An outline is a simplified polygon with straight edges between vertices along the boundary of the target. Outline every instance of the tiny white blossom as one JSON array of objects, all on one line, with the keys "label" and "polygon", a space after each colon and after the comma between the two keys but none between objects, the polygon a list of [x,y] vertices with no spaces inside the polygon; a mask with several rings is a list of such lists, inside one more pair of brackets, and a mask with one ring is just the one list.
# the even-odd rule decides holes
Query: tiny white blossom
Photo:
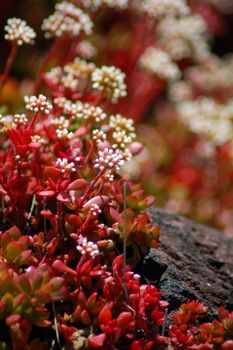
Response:
[{"label": "tiny white blossom", "polygon": [[52,109],[52,105],[48,102],[46,97],[44,95],[40,94],[39,97],[33,96],[25,96],[24,98],[26,105],[26,109],[36,112],[42,112],[46,114],[48,114],[50,113]]},{"label": "tiny white blossom", "polygon": [[127,94],[126,92],[125,75],[121,70],[113,66],[103,66],[100,68],[96,68],[92,74],[92,85],[94,89],[102,93],[103,95],[112,100],[113,103],[116,103],[121,97],[125,97]]},{"label": "tiny white blossom", "polygon": [[79,8],[72,4],[66,1],[62,1],[64,2],[58,3],[55,7],[55,13],[43,21],[42,28],[45,32],[45,36],[48,38],[53,37],[60,37],[64,35],[68,35],[77,36],[82,32],[87,35],[91,35],[92,31],[93,24],[88,14]]},{"label": "tiny white blossom", "polygon": [[94,204],[90,207],[89,214],[96,217],[100,214],[101,214],[101,210],[99,206],[100,205]]},{"label": "tiny white blossom", "polygon": [[5,39],[9,41],[15,42],[16,44],[20,46],[24,44],[33,44],[36,36],[36,34],[32,28],[28,26],[26,22],[23,20],[16,18],[10,18],[12,19],[8,19],[7,24],[5,27],[6,34],[5,35]]},{"label": "tiny white blossom", "polygon": [[56,162],[56,165],[60,168],[62,173],[66,173],[68,174],[72,172],[75,172],[76,171],[75,164],[73,162],[69,162],[66,158],[58,158]]},{"label": "tiny white blossom", "polygon": [[87,241],[87,238],[82,236],[81,235],[78,241],[78,245],[76,247],[77,250],[83,255],[87,253],[90,257],[90,258],[94,258],[93,259],[100,254],[97,244],[91,241]]},{"label": "tiny white blossom", "polygon": [[27,124],[28,120],[25,114],[16,114],[14,117],[14,121],[16,125],[20,125],[25,126]]},{"label": "tiny white blossom", "polygon": [[122,165],[124,164],[124,160],[122,155],[121,153],[110,148],[106,148],[102,151],[97,152],[99,156],[96,160],[93,166],[101,170],[105,169],[111,171],[115,171],[119,170]]}]

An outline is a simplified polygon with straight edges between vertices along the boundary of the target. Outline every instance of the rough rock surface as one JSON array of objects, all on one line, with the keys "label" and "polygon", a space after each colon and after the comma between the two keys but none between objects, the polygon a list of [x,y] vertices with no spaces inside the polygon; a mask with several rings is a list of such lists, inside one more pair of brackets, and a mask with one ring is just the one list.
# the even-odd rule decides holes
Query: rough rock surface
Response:
[{"label": "rough rock surface", "polygon": [[181,304],[189,299],[198,299],[204,302],[209,308],[209,313],[210,319],[214,314],[217,307],[223,305],[232,310],[233,308],[233,239],[225,238],[222,233],[203,225],[197,224],[190,220],[178,215],[168,213],[162,209],[153,208],[149,212],[154,223],[161,226],[161,244],[159,249],[152,249],[149,253],[139,265],[137,271],[141,273],[145,280],[154,284],[164,293],[166,298],[170,304],[170,311],[177,309]]}]

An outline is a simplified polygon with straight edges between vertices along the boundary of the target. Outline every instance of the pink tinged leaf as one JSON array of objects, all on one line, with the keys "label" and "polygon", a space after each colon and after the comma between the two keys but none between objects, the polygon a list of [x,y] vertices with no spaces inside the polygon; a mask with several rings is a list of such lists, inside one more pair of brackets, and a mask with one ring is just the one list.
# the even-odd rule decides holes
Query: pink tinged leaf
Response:
[{"label": "pink tinged leaf", "polygon": [[21,315],[19,314],[13,314],[9,316],[8,316],[5,321],[5,323],[9,326],[13,325],[19,322],[20,322],[21,318]]},{"label": "pink tinged leaf", "polygon": [[55,192],[50,190],[45,190],[40,192],[37,194],[41,197],[51,197],[55,195]]},{"label": "pink tinged leaf", "polygon": [[84,179],[77,179],[68,186],[68,190],[71,191],[75,191],[84,190],[86,189],[88,184],[87,183]]},{"label": "pink tinged leaf", "polygon": [[74,270],[70,268],[61,261],[59,260],[55,260],[52,266],[52,267],[56,272],[61,273],[67,273],[72,275],[75,276],[77,275],[76,271],[74,271]]},{"label": "pink tinged leaf", "polygon": [[86,208],[90,207],[94,204],[98,204],[96,205],[101,206],[105,204],[109,201],[109,197],[107,196],[97,196],[93,198],[89,200],[89,201],[85,203],[83,207]]},{"label": "pink tinged leaf", "polygon": [[57,198],[57,200],[61,202],[66,203],[70,202],[70,200],[71,200],[69,195],[68,194],[63,192],[64,193],[59,193],[56,198]]},{"label": "pink tinged leaf", "polygon": [[122,220],[122,216],[118,211],[113,208],[110,208],[110,214],[112,218],[115,222],[121,222]]},{"label": "pink tinged leaf", "polygon": [[88,344],[92,347],[95,348],[99,348],[103,346],[106,338],[106,335],[104,334],[101,334],[97,335],[93,335],[89,336],[88,340]]}]

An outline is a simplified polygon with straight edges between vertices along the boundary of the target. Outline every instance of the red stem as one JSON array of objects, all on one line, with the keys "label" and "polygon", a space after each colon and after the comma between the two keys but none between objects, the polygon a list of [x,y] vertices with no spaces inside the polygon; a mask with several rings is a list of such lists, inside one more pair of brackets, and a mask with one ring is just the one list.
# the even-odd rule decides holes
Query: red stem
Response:
[{"label": "red stem", "polygon": [[89,196],[92,190],[97,182],[101,176],[105,173],[106,169],[102,169],[98,174],[93,180],[91,184],[84,194],[84,196],[81,203],[83,205],[86,200]]},{"label": "red stem", "polygon": [[63,41],[63,38],[56,38],[45,60],[40,69],[35,81],[34,92],[35,95],[37,95],[40,90],[42,82],[42,77],[49,63],[54,57],[61,45]]},{"label": "red stem", "polygon": [[0,88],[2,88],[6,82],[8,78],[10,72],[15,59],[17,54],[18,48],[17,44],[15,43],[13,43],[13,44],[10,51],[9,56],[6,63],[3,74],[2,75],[0,81]]},{"label": "red stem", "polygon": [[29,129],[32,130],[35,124],[37,118],[39,114],[39,111],[35,113],[32,119],[30,124]]}]

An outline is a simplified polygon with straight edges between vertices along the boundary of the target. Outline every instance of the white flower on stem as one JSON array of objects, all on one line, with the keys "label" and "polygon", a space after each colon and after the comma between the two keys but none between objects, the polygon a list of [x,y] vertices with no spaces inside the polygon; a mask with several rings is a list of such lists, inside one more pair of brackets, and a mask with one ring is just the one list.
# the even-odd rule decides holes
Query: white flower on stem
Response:
[{"label": "white flower on stem", "polygon": [[72,172],[75,172],[76,171],[75,164],[73,162],[69,162],[66,158],[58,158],[56,162],[56,164],[60,169],[62,173],[66,173],[68,174]]},{"label": "white flower on stem", "polygon": [[29,26],[27,24],[25,21],[17,18],[10,18],[12,19],[8,19],[7,24],[4,28],[6,32],[5,37],[6,40],[14,42],[19,46],[23,45],[24,43],[27,44],[33,44],[36,36],[36,34],[33,29]]},{"label": "white flower on stem", "polygon": [[67,140],[67,139],[71,139],[73,137],[73,133],[68,131],[68,129],[66,128],[61,128],[56,130],[56,134],[59,140],[60,139]]},{"label": "white flower on stem", "polygon": [[102,93],[105,97],[110,99],[113,103],[115,103],[120,99],[118,98],[125,97],[127,94],[126,90],[125,77],[126,77],[124,73],[119,69],[113,66],[103,66],[100,68],[96,68],[92,74],[92,85],[94,89]]},{"label": "white flower on stem", "polygon": [[187,4],[186,0],[142,0],[144,1],[138,0],[138,4],[136,1],[137,7],[138,9],[145,12],[150,16],[156,19],[160,19],[162,17],[170,17],[185,16],[189,14],[190,13],[190,9],[188,5]]},{"label": "white flower on stem", "polygon": [[99,206],[100,205],[94,204],[90,207],[89,214],[91,215],[95,217],[97,217],[100,213],[101,215],[101,210]]},{"label": "white flower on stem", "polygon": [[94,129],[96,130],[93,130],[93,140],[95,140],[97,144],[106,141],[107,137],[106,133],[103,131],[98,129]]},{"label": "white flower on stem", "polygon": [[97,244],[91,241],[87,241],[87,238],[82,236],[80,236],[78,242],[78,246],[77,244],[76,248],[82,255],[87,254],[91,257],[89,258],[93,258],[93,259],[100,254]]},{"label": "white flower on stem", "polygon": [[51,111],[53,107],[52,106],[47,100],[47,99],[44,95],[40,94],[38,97],[34,96],[25,96],[24,98],[26,105],[26,109],[31,110],[29,111],[40,112],[38,111],[45,113],[45,114],[49,114]]},{"label": "white flower on stem", "polygon": [[19,125],[24,126],[27,124],[28,120],[25,114],[17,114],[15,115],[14,116],[14,120],[15,124],[21,126]]},{"label": "white flower on stem", "polygon": [[42,28],[45,32],[45,36],[48,38],[53,37],[61,37],[68,34],[68,35],[77,36],[83,32],[84,34],[89,35],[92,33],[93,24],[88,14],[79,8],[72,4],[66,1],[62,1],[64,2],[58,3],[55,7],[55,13],[43,21]]},{"label": "white flower on stem", "polygon": [[171,58],[167,52],[158,48],[152,47],[148,47],[145,51],[140,58],[139,63],[140,66],[149,73],[153,74],[161,78],[161,79],[170,80],[176,80],[180,78],[181,74],[181,73],[177,65],[173,62],[172,62]]},{"label": "white flower on stem", "polygon": [[94,167],[99,169],[101,170],[105,169],[112,172],[113,171],[114,172],[120,169],[120,167],[124,164],[124,160],[122,154],[116,150],[114,150],[110,148],[106,148],[102,151],[97,152],[99,156],[96,160],[94,164]]}]

